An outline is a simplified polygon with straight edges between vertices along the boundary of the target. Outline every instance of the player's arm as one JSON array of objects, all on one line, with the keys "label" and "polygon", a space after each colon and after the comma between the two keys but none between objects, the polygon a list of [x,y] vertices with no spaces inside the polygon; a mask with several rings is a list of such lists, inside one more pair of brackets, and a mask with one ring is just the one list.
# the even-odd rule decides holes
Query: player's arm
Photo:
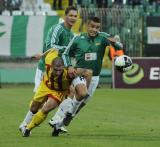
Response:
[{"label": "player's arm", "polygon": [[101,34],[105,39],[106,46],[112,45],[116,50],[120,50],[123,49],[123,45],[120,41],[116,40],[116,38],[111,36],[111,35],[104,32],[101,32]]},{"label": "player's arm", "polygon": [[63,30],[60,25],[56,25],[50,29],[47,35],[45,42],[45,46],[43,51],[45,52],[47,49],[52,48],[56,48],[54,49],[60,50],[66,48],[66,46],[60,45],[58,45],[62,34],[63,32]]},{"label": "player's arm", "polygon": [[71,57],[75,58],[75,54],[77,46],[78,37],[76,36],[74,36],[72,40],[70,42],[67,47],[62,54],[62,56],[65,66],[68,67],[72,66]]},{"label": "player's arm", "polygon": [[117,50],[123,50],[123,44],[121,42],[117,42],[114,38],[109,37],[108,40],[113,47]]},{"label": "player's arm", "polygon": [[66,67],[68,67],[68,70],[69,74],[73,75],[74,76],[78,75],[77,74],[76,70],[75,69],[72,64],[71,59],[71,57],[75,57],[76,47],[76,39],[75,39],[67,50],[68,51],[64,51],[63,55],[62,53],[62,58]]},{"label": "player's arm", "polygon": [[69,54],[62,54],[62,58],[66,67],[68,68],[68,72],[70,76],[71,74],[71,77],[73,77],[77,76],[77,71],[76,70],[72,65],[71,60],[71,56],[70,58]]},{"label": "player's arm", "polygon": [[44,57],[45,58],[48,53],[56,50],[53,48],[51,48],[47,50],[43,53],[39,53],[32,56],[31,58],[38,60]]},{"label": "player's arm", "polygon": [[109,44],[113,46],[116,50],[123,50],[123,44],[121,42],[114,40],[116,39],[112,37],[108,37],[107,40],[108,43],[109,41]]}]

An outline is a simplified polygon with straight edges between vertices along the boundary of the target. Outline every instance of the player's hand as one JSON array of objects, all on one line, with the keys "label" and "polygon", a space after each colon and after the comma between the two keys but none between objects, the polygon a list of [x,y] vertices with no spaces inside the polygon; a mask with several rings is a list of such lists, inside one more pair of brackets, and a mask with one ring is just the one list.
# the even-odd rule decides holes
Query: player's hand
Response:
[{"label": "player's hand", "polygon": [[31,55],[31,59],[39,60],[42,56],[42,54],[38,53],[40,54],[36,54],[32,56]]},{"label": "player's hand", "polygon": [[74,67],[70,66],[69,68],[68,66],[68,75],[72,78],[76,77],[77,75],[77,71]]},{"label": "player's hand", "polygon": [[110,42],[115,43],[116,41],[114,38],[110,37],[108,39]]},{"label": "player's hand", "polygon": [[113,38],[110,37],[110,38],[107,39],[111,42],[112,45],[116,45],[120,47],[121,48],[123,48],[123,44],[120,42],[115,40],[117,39]]}]

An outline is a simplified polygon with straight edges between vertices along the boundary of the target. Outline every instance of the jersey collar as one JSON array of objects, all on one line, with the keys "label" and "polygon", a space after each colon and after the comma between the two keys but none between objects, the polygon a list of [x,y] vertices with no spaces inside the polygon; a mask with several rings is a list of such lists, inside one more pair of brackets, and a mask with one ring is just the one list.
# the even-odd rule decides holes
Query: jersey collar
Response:
[{"label": "jersey collar", "polygon": [[67,31],[71,31],[71,29],[65,27],[67,26],[63,25],[65,24],[63,23],[61,24],[63,28]]}]

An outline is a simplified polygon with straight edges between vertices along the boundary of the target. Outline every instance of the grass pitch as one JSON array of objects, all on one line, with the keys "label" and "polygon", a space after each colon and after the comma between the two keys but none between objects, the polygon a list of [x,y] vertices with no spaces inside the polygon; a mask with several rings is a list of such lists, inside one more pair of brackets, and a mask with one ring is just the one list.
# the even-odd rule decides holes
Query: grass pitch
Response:
[{"label": "grass pitch", "polygon": [[46,121],[32,131],[32,135],[28,138],[23,138],[18,130],[19,123],[23,120],[25,115],[28,110],[29,102],[32,97],[33,93],[32,91],[33,87],[32,85],[19,85],[21,86],[13,85],[9,86],[4,86],[0,91],[0,147],[48,147],[52,146],[63,147],[160,147],[160,89],[153,89],[123,90],[125,89],[118,90],[103,88],[97,90],[92,100],[88,104],[78,115],[67,129],[70,133],[61,135],[58,137],[51,137],[51,129],[48,124],[48,120],[55,111],[51,112]]}]

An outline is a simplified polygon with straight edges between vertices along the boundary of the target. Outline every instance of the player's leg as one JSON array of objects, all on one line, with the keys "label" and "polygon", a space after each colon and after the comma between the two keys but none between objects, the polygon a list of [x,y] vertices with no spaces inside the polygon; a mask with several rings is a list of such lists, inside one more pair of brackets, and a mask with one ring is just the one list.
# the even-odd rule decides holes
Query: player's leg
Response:
[{"label": "player's leg", "polygon": [[[59,117],[60,115],[59,113],[58,116],[56,120],[55,121],[53,117],[52,119],[54,123],[51,125],[55,126],[52,134],[53,136],[57,136],[57,134],[55,134],[55,130],[59,129],[62,125],[68,126],[73,117],[74,114],[75,116],[75,113],[80,105],[83,99],[86,99],[84,98],[88,97],[88,91],[86,85],[86,80],[82,77],[78,77],[74,79],[72,84],[75,88],[76,93],[73,99],[71,99],[67,98],[67,99],[63,101],[59,107],[57,112],[59,112],[63,113],[63,117]],[[51,121],[50,123],[52,123]],[[56,114],[57,116],[57,113]]]},{"label": "player's leg", "polygon": [[54,125],[55,124],[59,122],[64,118],[67,111],[68,110],[72,107],[72,98],[69,96],[64,100],[63,101],[59,106],[58,109],[54,115],[49,122],[49,124],[52,128]]},{"label": "player's leg", "polygon": [[[79,107],[76,107],[75,111],[71,113],[67,113],[66,116],[63,121],[63,124],[68,126],[72,120],[79,112],[85,105],[86,107],[86,102],[87,104],[93,95],[98,85],[99,81],[99,76],[93,76],[90,83],[88,90],[88,94],[85,96],[83,98],[80,104],[79,102],[79,105],[76,105]],[[72,104],[74,102],[74,98],[73,100]]]},{"label": "player's leg", "polygon": [[[71,110],[72,104],[72,100],[74,96],[75,92],[75,88],[71,85],[69,89],[69,93],[68,95],[59,106],[56,112],[52,118],[50,119],[49,124],[51,127],[54,127],[54,125],[60,122],[64,119],[65,115],[70,108]],[[61,133],[66,133],[68,132],[67,129],[65,129],[62,125],[61,129]]]},{"label": "player's leg", "polygon": [[59,106],[56,112],[49,122],[49,125],[52,127],[54,127],[54,124],[56,124],[64,119],[65,115],[70,108],[71,110],[72,104],[72,100],[74,96],[75,92],[75,88],[71,85],[69,89],[69,93],[66,99],[63,100],[63,101]]},{"label": "player's leg", "polygon": [[75,88],[75,92],[72,102],[72,106],[69,112],[73,114],[76,112],[79,106],[84,99],[86,99],[87,96],[88,98],[88,92],[86,84],[86,81],[84,77],[78,77],[74,79],[72,83],[73,87]]},{"label": "player's leg", "polygon": [[[74,111],[71,112],[73,113],[69,113],[65,114],[68,115],[64,118],[63,123],[63,124],[67,126],[68,125],[69,125],[72,120],[79,111],[83,108],[93,95],[96,89],[99,82],[99,76],[93,76],[90,83],[88,90],[88,94],[87,95],[83,95],[83,99],[81,101],[77,106],[77,107],[73,107]],[[81,93],[83,92],[80,90],[84,90],[85,89],[78,87],[79,88],[79,92]],[[74,103],[74,98],[73,101],[72,103]],[[77,95],[78,93],[78,92],[76,93]],[[77,103],[76,101],[75,103]],[[76,106],[76,104],[74,105]]]},{"label": "player's leg", "polygon": [[[91,88],[91,81],[93,84],[93,80],[92,77],[93,71],[88,69],[79,68],[78,67],[77,72],[84,76],[86,80],[87,85],[86,83],[88,90],[92,89]],[[84,96],[80,95],[84,93],[80,90],[83,90],[83,88],[79,88],[79,85],[77,85],[78,92],[77,90],[76,92],[77,94],[82,96],[82,100],[80,105],[79,105],[77,109],[73,114],[73,116],[77,114],[77,111],[78,113],[80,109],[85,105],[84,101],[90,97],[91,93],[88,91],[87,95],[82,95]]]},{"label": "player's leg", "polygon": [[87,103],[89,102],[97,88],[99,81],[99,76],[92,76],[92,78],[89,86],[88,91],[89,96],[85,99],[83,101],[79,107],[76,113],[77,114],[86,104]]},{"label": "player's leg", "polygon": [[42,81],[43,75],[44,74],[42,70],[41,70],[37,67],[34,81],[35,86],[34,87],[33,91],[36,92],[41,82]]},{"label": "player's leg", "polygon": [[23,134],[24,137],[28,137],[30,135],[30,131],[37,126],[43,122],[46,118],[49,112],[58,106],[59,102],[56,100],[50,97],[49,97],[47,101],[43,106],[33,117],[31,121],[27,126],[25,132]]},{"label": "player's leg", "polygon": [[45,84],[41,83],[36,92],[34,96],[32,101],[31,102],[30,109],[27,113],[27,114],[24,119],[22,123],[20,124],[19,129],[22,133],[23,132],[27,124],[30,123],[31,120],[35,113],[37,113],[37,112],[42,106],[47,99],[47,96],[45,96],[45,93],[43,89],[44,89],[44,85]]},{"label": "player's leg", "polygon": [[86,104],[86,102],[87,104],[93,95],[98,85],[99,81],[99,76],[94,76],[91,78],[91,82],[90,82],[88,90],[88,94],[85,96],[83,98],[79,106],[78,105],[78,109],[77,107],[75,112],[74,110],[74,114],[73,112],[71,116],[71,114],[68,114],[68,118],[67,122],[64,122],[65,126],[66,124],[69,125],[69,124],[73,118],[78,114],[76,113],[80,113],[79,112]]},{"label": "player's leg", "polygon": [[25,132],[24,131],[28,123],[29,124],[30,123],[35,113],[37,113],[37,112],[42,105],[42,103],[41,102],[33,101],[32,102],[30,108],[30,109],[27,113],[22,123],[20,124],[19,129],[21,132]]},{"label": "player's leg", "polygon": [[[22,130],[25,126],[26,128],[26,126],[31,120],[33,116],[36,112],[35,111],[34,113],[35,107],[40,107],[35,105],[37,104],[31,103],[35,106],[31,106],[31,109],[34,109],[33,111],[31,110],[28,111],[22,123],[20,124],[19,129]],[[36,71],[35,78],[34,82],[35,80],[35,86],[33,90],[35,92],[36,92],[42,80],[43,74],[43,72],[39,69],[37,67]],[[39,105],[38,103],[37,105]]]}]

